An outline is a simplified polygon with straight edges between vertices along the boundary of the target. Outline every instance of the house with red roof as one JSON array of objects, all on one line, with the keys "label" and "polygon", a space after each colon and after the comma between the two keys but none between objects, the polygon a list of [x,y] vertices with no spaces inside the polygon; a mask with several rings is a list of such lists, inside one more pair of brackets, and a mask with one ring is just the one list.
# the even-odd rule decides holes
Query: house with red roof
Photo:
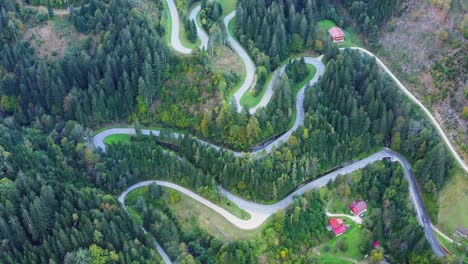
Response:
[{"label": "house with red roof", "polygon": [[342,219],[340,218],[330,218],[328,222],[331,228],[335,235],[336,236],[338,236],[342,234],[347,230],[345,225]]},{"label": "house with red roof", "polygon": [[351,209],[351,213],[352,213],[356,216],[358,216],[364,212],[367,211],[367,205],[365,201],[360,200],[356,200],[350,205],[349,206],[350,211]]},{"label": "house with red roof", "polygon": [[380,245],[380,244],[376,239],[373,243],[373,248],[375,249],[379,247]]},{"label": "house with red roof", "polygon": [[334,26],[335,27],[331,27],[328,31],[331,37],[333,42],[343,42],[345,39],[345,35],[341,28]]}]

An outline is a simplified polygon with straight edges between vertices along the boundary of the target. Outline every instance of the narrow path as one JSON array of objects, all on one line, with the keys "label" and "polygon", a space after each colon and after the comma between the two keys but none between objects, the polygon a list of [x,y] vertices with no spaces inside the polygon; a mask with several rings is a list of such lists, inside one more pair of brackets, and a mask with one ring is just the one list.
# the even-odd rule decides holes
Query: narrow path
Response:
[{"label": "narrow path", "polygon": [[446,235],[435,226],[432,224],[431,223],[431,228],[437,233],[441,236],[445,238],[445,239],[451,243],[455,243],[453,242],[455,241]]},{"label": "narrow path", "polygon": [[345,214],[335,214],[328,212],[328,210],[325,211],[325,212],[328,217],[345,217],[349,219],[358,224],[362,224],[362,218],[358,217],[360,216],[356,216]]}]

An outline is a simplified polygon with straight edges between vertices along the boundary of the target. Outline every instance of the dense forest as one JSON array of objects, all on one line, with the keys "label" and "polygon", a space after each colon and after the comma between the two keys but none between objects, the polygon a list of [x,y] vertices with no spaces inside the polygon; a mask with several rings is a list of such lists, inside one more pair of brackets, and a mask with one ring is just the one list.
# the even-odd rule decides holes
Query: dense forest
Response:
[{"label": "dense forest", "polygon": [[376,1],[366,0],[362,1],[348,0],[341,0],[352,20],[352,22],[356,29],[367,37],[368,43],[371,45],[377,45],[377,35],[382,25],[397,12],[401,1],[395,0]]},{"label": "dense forest", "polygon": [[[218,184],[247,199],[258,201],[277,201],[303,181],[314,178],[346,162],[386,146],[405,155],[411,162],[433,222],[437,219],[437,194],[448,178],[453,162],[435,130],[420,112],[379,71],[374,61],[354,51],[341,51],[326,45],[326,71],[316,86],[307,88],[305,101],[305,123],[285,144],[263,159],[235,158],[231,153],[208,148],[189,136],[177,140],[164,136],[160,138],[136,136],[129,143],[110,145],[105,152],[91,148],[89,129],[115,122],[122,122],[175,128],[226,146],[246,150],[286,131],[294,120],[296,86],[311,74],[303,59],[289,62],[274,88],[274,94],[268,106],[251,115],[245,110],[240,113],[221,96],[237,85],[240,76],[216,72],[205,66],[209,53],[196,51],[192,57],[176,57],[164,39],[166,32],[164,25],[151,21],[128,0],[88,1],[71,8],[68,18],[76,30],[86,36],[82,43],[56,60],[38,59],[34,46],[21,38],[25,27],[37,22],[37,11],[26,11],[20,2],[3,0],[0,6],[0,263],[153,263],[161,260],[153,245],[156,238],[172,259],[184,263],[257,263],[266,259],[268,263],[320,263],[318,257],[309,250],[331,239],[323,210],[325,202],[317,191],[295,198],[292,206],[274,215],[261,232],[261,237],[247,241],[221,241],[202,229],[184,230],[176,217],[160,199],[161,190],[153,186],[146,196],[132,205],[149,233],[145,235],[136,219],[128,214],[115,198],[125,187],[145,179],[164,179],[184,186],[215,202],[219,202]],[[315,28],[318,18],[341,19],[328,1],[263,1],[240,0],[237,5],[236,34],[265,74],[257,81],[265,83],[267,73],[277,67],[290,53],[315,48]],[[438,263],[429,252],[421,228],[414,223],[405,182],[397,165],[384,163],[363,170],[357,184],[348,184],[350,192],[368,200],[373,209],[364,225],[367,241],[376,238],[388,241],[382,246],[396,263]],[[222,12],[219,5],[203,1],[202,6],[207,24],[216,22]],[[380,25],[392,12],[378,4],[364,2],[369,10],[379,10],[385,17],[369,18],[373,25]],[[71,3],[47,1],[49,6],[62,7]],[[173,151],[165,150],[161,141],[175,144]],[[362,252],[370,252],[369,244],[361,244]],[[156,1],[161,11],[164,3]],[[329,189],[343,183],[339,181]]]},{"label": "dense forest", "polygon": [[[304,127],[296,132],[285,145],[278,148],[276,152],[262,159],[246,159],[242,162],[234,158],[228,153],[221,155],[187,138],[181,144],[180,151],[192,162],[206,172],[217,174],[218,181],[231,190],[249,199],[260,200],[276,200],[288,193],[293,187],[307,179],[315,177],[364,153],[371,153],[380,147],[388,146],[404,154],[413,162],[415,173],[421,186],[427,186],[429,190],[439,190],[444,184],[453,165],[453,161],[434,129],[421,113],[401,94],[390,80],[381,76],[373,59],[361,56],[357,51],[347,51],[340,53],[336,50],[329,52],[326,56],[329,60],[324,74],[317,85],[308,89],[304,101],[306,113]],[[433,202],[437,199],[436,192],[428,192],[429,197]],[[437,208],[431,208],[432,218],[436,219]]]},{"label": "dense forest", "polygon": [[[362,170],[338,179],[327,186],[331,193],[337,193],[339,197],[355,199],[357,197],[366,201],[369,208],[365,215],[361,234],[364,238],[358,246],[361,252],[365,255],[372,251],[370,258],[374,260],[374,257],[382,259],[384,255],[388,254],[390,263],[422,263],[430,257],[431,251],[429,244],[426,239],[423,230],[417,223],[413,207],[409,202],[408,183],[399,165],[394,163],[385,162],[383,163],[377,163]],[[384,252],[372,249],[372,241],[379,241],[383,242],[382,248]],[[334,190],[339,190],[339,192],[334,192]]]},{"label": "dense forest", "polygon": [[276,69],[279,65],[288,55],[290,51],[302,51],[304,47],[311,48],[316,37],[315,27],[320,4],[317,4],[315,0],[301,1],[265,1],[241,0],[237,2],[236,11],[236,34],[241,43],[248,49],[251,55],[255,59],[257,66],[265,66],[269,71]]},{"label": "dense forest", "polygon": [[90,185],[87,178],[99,157],[84,143],[83,127],[75,122],[57,123],[51,132],[47,134],[35,128],[19,129],[13,120],[0,120],[0,205],[0,263],[107,263],[116,262],[127,263],[135,261],[141,263],[153,263],[160,258],[153,246],[152,238],[144,235],[139,226],[118,204],[115,198]]}]

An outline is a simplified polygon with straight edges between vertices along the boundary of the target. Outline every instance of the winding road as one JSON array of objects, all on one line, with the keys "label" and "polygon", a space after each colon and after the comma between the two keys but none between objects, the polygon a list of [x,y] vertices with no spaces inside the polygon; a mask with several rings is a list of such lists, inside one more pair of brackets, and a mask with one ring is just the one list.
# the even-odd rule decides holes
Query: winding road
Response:
[{"label": "winding road", "polygon": [[[209,37],[207,33],[205,31],[197,22],[198,13],[201,11],[201,4],[197,4],[190,13],[189,17],[190,21],[195,21],[196,28],[197,34],[201,42],[200,47],[202,50],[206,50],[208,46]],[[170,0],[168,1],[172,1],[174,0]]]},{"label": "winding road", "polygon": [[246,75],[244,80],[242,84],[234,94],[233,97],[236,103],[237,112],[241,112],[243,108],[240,102],[241,98],[249,89],[253,85],[254,81],[255,73],[255,66],[249,55],[237,41],[234,36],[231,35],[229,31],[229,24],[236,14],[236,11],[233,11],[224,18],[224,23],[227,34],[227,40],[229,44],[232,48],[238,55],[244,64],[245,68]]},{"label": "winding road", "polygon": [[[119,201],[125,208],[125,197],[132,190],[154,183],[176,190],[194,199],[217,212],[238,228],[248,230],[258,228],[273,214],[279,210],[285,208],[291,204],[294,196],[301,195],[308,190],[320,188],[340,175],[348,174],[375,162],[387,159],[400,163],[403,168],[404,174],[409,183],[410,197],[415,209],[418,221],[423,227],[426,236],[436,256],[444,256],[445,254],[434,235],[433,229],[439,231],[431,224],[425,208],[414,176],[409,163],[403,156],[389,149],[384,149],[364,159],[355,162],[321,177],[302,186],[279,202],[271,205],[264,205],[245,200],[231,193],[219,186],[219,192],[236,205],[250,214],[251,218],[247,220],[240,219],[224,209],[195,193],[179,185],[165,181],[144,181],[128,187],[119,197]],[[313,79],[299,91],[296,100],[296,119],[291,129],[274,141],[253,151],[245,153],[228,150],[238,157],[246,155],[257,156],[267,155],[275,148],[286,142],[297,128],[303,124],[304,118],[303,100],[306,88],[316,83],[325,70],[325,66],[321,61],[321,57],[315,58],[305,58],[306,63],[314,65],[317,71]],[[240,87],[233,96],[237,104],[237,111],[241,112],[240,98],[247,92],[254,82],[255,74],[255,65],[247,53],[229,32],[228,25],[235,15],[235,11],[224,17],[224,24],[228,33],[227,40],[229,44],[239,56],[245,65],[246,77]],[[401,90],[415,103],[420,106],[435,126],[452,153],[463,169],[468,172],[468,168],[453,146],[437,121],[430,112],[395,76],[374,54],[364,49],[355,47],[349,49],[356,49],[362,53],[375,58],[378,65],[387,72]],[[179,17],[173,0],[166,0],[172,19],[171,44],[176,51],[185,54],[190,54],[192,50],[182,45],[179,38]],[[110,128],[99,133],[91,140],[95,147],[105,149],[104,139],[108,136],[118,134],[126,134],[133,135],[137,132],[132,128]],[[263,97],[258,105],[249,110],[253,115],[256,110],[267,105],[273,94],[273,84],[284,71],[284,66],[276,71]],[[201,48],[206,49],[209,37],[203,29],[196,23],[198,35],[201,41]],[[190,19],[196,19],[201,8],[199,4],[190,12]],[[161,131],[143,129],[141,134],[159,136]],[[167,264],[171,262],[160,246],[156,244],[158,250]],[[208,145],[218,150],[223,148],[199,139],[200,143]],[[185,136],[176,132],[169,135],[176,138]]]}]

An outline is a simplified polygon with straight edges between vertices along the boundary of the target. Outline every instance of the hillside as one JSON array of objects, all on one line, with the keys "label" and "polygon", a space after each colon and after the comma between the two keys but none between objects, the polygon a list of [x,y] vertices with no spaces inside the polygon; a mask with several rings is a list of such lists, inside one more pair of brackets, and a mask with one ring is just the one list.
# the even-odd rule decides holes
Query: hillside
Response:
[{"label": "hillside", "polygon": [[381,28],[378,42],[381,47],[377,52],[386,63],[419,98],[423,100],[426,105],[431,107],[438,121],[442,124],[449,135],[466,159],[468,150],[468,91],[466,85],[467,56],[465,51],[467,43],[465,39],[468,35],[468,28],[464,29],[468,19],[465,14],[467,10],[464,1],[458,0],[432,1],[410,0],[401,4],[399,11],[394,14],[401,14],[392,18],[385,26]]}]

